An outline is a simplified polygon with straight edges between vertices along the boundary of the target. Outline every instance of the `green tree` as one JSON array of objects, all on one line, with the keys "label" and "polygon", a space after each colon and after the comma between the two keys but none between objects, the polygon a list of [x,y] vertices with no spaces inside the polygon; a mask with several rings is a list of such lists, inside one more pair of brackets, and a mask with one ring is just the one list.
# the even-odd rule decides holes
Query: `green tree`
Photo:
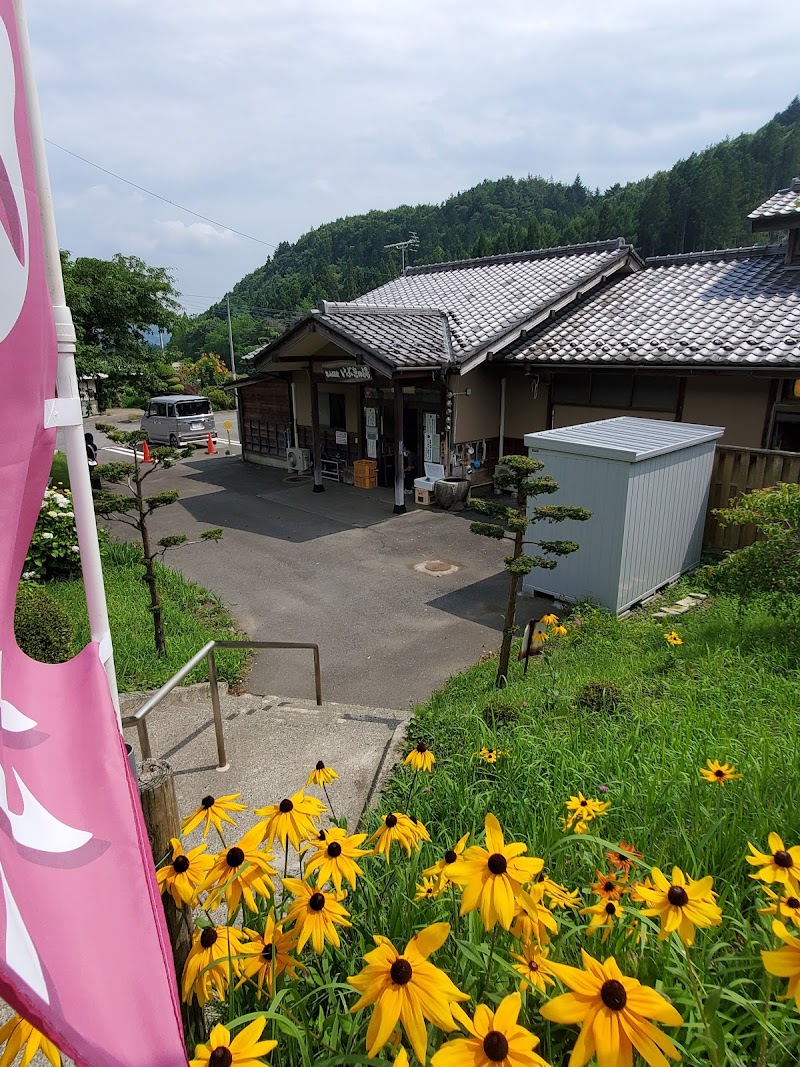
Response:
[{"label": "green tree", "polygon": [[180,498],[177,490],[168,490],[148,496],[144,494],[144,482],[156,469],[168,469],[176,460],[190,456],[194,447],[180,449],[161,447],[152,449],[152,464],[145,466],[139,456],[138,449],[149,436],[143,430],[123,431],[109,424],[97,424],[97,429],[105,433],[111,440],[133,450],[133,463],[119,462],[98,466],[95,471],[103,481],[124,486],[126,493],[114,493],[107,490],[96,491],[94,495],[95,514],[123,522],[137,531],[142,543],[143,580],[148,588],[154,628],[154,643],[159,656],[166,656],[166,645],[161,604],[154,562],[169,549],[202,541],[219,541],[224,533],[220,527],[204,530],[197,540],[191,541],[183,534],[168,535],[153,543],[148,520],[156,510],[174,503]]},{"label": "green tree", "polygon": [[200,393],[205,393],[209,388],[218,387],[230,380],[231,376],[230,372],[218,356],[212,352],[203,352],[196,361],[182,363],[180,370],[180,376],[183,382]]},{"label": "green tree", "polygon": [[512,505],[485,499],[474,499],[470,506],[490,518],[492,522],[473,522],[470,528],[473,533],[499,540],[512,540],[513,552],[504,557],[505,568],[509,573],[509,587],[500,655],[495,685],[503,688],[507,680],[511,645],[515,630],[516,601],[521,578],[535,568],[554,569],[558,562],[551,556],[565,556],[579,549],[578,542],[555,540],[528,540],[528,544],[538,547],[539,553],[532,555],[525,553],[525,536],[530,526],[538,522],[557,523],[569,519],[584,521],[590,518],[591,512],[582,507],[561,505],[536,505],[528,513],[528,498],[557,492],[559,485],[550,477],[539,473],[545,466],[540,460],[523,456],[504,456],[501,464],[508,469],[495,473],[494,486],[512,495]]}]

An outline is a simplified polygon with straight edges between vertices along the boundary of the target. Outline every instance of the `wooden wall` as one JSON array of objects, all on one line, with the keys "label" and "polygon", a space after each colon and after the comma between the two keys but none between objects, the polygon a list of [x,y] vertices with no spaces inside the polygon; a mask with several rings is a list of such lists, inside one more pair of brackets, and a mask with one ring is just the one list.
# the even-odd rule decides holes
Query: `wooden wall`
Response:
[{"label": "wooden wall", "polygon": [[713,509],[728,506],[730,499],[752,490],[773,486],[779,483],[800,483],[800,454],[794,453],[724,446],[718,446],[716,451],[709,495],[709,503],[704,536],[704,549],[719,553],[747,546],[756,540],[757,532],[753,526],[721,526],[712,513]]}]

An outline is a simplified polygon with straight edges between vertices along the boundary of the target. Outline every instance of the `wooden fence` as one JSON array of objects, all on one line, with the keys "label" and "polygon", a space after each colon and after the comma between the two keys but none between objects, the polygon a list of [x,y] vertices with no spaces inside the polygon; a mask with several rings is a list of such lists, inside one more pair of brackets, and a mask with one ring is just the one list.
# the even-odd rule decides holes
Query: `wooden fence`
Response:
[{"label": "wooden fence", "polygon": [[727,506],[731,498],[752,490],[773,486],[779,483],[800,483],[800,454],[796,453],[723,446],[717,446],[712,474],[703,545],[707,551],[719,553],[740,548],[753,543],[758,533],[753,526],[722,526],[712,514],[713,509]]}]

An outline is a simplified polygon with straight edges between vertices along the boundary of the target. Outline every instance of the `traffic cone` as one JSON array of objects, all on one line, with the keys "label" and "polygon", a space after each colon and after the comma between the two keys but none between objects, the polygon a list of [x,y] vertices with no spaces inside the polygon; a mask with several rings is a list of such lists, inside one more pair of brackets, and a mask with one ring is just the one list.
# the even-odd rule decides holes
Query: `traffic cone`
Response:
[{"label": "traffic cone", "polygon": [[210,455],[218,454],[211,434],[208,434],[207,453]]},{"label": "traffic cone", "polygon": [[141,442],[142,446],[142,463],[148,463],[152,462],[152,458],[150,452],[147,440],[144,440]]}]

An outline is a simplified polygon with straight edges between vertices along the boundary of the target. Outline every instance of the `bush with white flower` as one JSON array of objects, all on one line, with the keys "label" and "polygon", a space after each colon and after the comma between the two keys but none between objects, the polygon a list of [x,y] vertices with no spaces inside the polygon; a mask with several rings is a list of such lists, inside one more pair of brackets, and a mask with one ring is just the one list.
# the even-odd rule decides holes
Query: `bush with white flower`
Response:
[{"label": "bush with white flower", "polygon": [[72,498],[70,490],[62,487],[60,482],[56,487],[46,490],[22,574],[24,580],[44,581],[74,577],[80,573],[80,551],[78,547]]}]

